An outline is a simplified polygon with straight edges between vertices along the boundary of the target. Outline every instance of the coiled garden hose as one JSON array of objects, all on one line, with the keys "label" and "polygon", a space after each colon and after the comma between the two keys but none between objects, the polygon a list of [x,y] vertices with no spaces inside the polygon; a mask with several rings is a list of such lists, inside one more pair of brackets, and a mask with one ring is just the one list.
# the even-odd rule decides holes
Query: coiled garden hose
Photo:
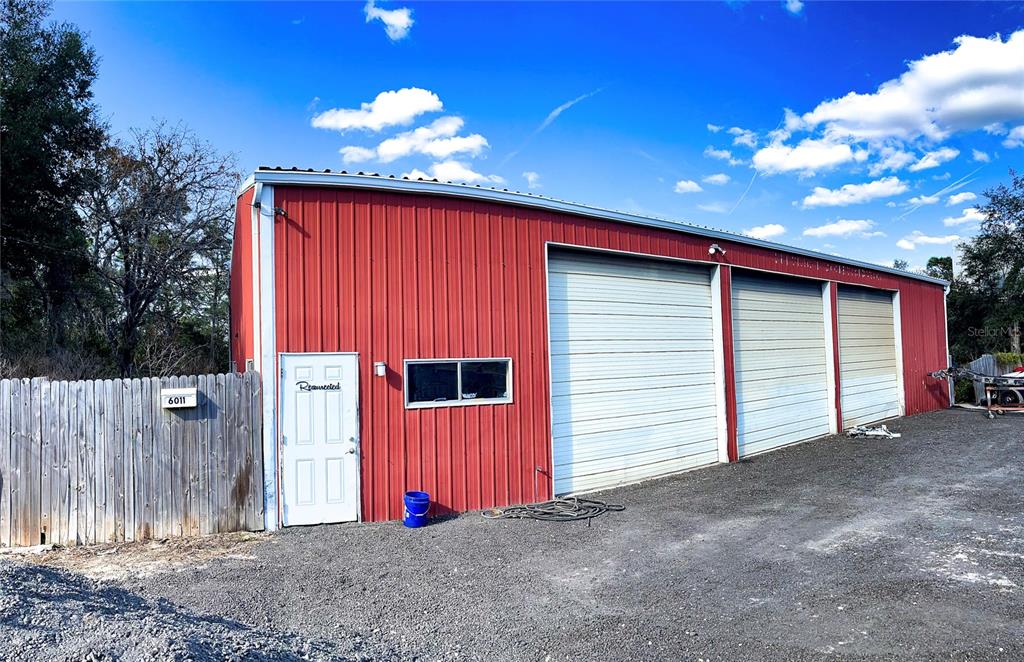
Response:
[{"label": "coiled garden hose", "polygon": [[602,501],[577,497],[565,497],[539,503],[496,508],[482,511],[482,516],[487,519],[531,519],[543,521],[560,522],[590,520],[607,512],[616,512],[625,510],[625,505],[611,504]]}]

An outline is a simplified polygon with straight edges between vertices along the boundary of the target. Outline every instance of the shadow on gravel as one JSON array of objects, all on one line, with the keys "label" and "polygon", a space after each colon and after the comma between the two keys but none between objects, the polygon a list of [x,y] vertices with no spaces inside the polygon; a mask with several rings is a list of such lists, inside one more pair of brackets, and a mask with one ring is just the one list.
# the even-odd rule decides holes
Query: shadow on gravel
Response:
[{"label": "shadow on gravel", "polygon": [[164,598],[149,600],[117,586],[102,584],[64,570],[29,564],[0,562],[0,658],[7,659],[5,649],[16,659],[62,659],[79,656],[117,659],[266,660],[320,660],[343,661],[353,658],[338,654],[331,643],[307,640],[291,634],[265,631],[222,617],[189,612]]}]

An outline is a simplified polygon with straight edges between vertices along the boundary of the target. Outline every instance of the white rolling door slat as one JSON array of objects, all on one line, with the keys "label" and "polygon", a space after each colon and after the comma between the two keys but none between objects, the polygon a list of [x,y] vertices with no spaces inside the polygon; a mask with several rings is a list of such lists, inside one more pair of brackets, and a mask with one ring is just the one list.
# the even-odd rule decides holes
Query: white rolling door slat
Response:
[{"label": "white rolling door slat", "polygon": [[893,310],[893,295],[889,292],[850,287],[839,287],[837,293],[838,305],[841,407],[844,429],[878,421],[900,415],[898,367]]},{"label": "white rolling door slat", "polygon": [[734,353],[737,400],[737,436],[739,456],[746,456],[829,433],[829,397],[824,312],[821,285],[817,283],[735,273],[732,286]]},{"label": "white rolling door slat", "polygon": [[717,434],[710,270],[670,262],[566,251],[553,253],[549,261],[549,304],[555,492],[559,494],[600,489],[717,462]]}]

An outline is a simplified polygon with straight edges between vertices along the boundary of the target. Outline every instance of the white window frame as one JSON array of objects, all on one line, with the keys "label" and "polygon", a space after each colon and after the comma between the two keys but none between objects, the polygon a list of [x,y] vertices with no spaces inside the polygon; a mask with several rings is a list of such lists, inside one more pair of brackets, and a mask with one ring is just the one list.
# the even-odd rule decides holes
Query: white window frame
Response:
[{"label": "white window frame", "polygon": [[[509,404],[513,403],[513,362],[511,357],[463,357],[461,358],[429,358],[405,359],[403,367],[403,388],[405,405],[405,409],[416,409],[480,405]],[[456,374],[457,382],[456,386],[459,399],[450,401],[410,402],[409,395],[409,364],[423,364],[426,363],[458,363]],[[506,382],[506,390],[507,396],[503,398],[492,398],[462,399],[462,387],[461,364],[467,362],[503,362],[507,363]]]}]

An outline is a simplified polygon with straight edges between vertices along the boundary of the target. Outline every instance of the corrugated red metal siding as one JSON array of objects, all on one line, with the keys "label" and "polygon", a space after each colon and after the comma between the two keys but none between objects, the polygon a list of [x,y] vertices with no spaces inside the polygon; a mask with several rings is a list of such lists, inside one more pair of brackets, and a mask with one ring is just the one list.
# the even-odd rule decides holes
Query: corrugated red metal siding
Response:
[{"label": "corrugated red metal siding", "polygon": [[254,244],[251,231],[251,206],[253,191],[251,187],[239,197],[236,205],[229,287],[231,361],[233,369],[241,372],[245,370],[245,360],[254,358],[253,319],[255,308],[252,283],[253,249]]},{"label": "corrugated red metal siding", "polygon": [[[520,207],[435,196],[325,188],[276,186],[274,203],[287,213],[275,220],[277,351],[354,351],[360,354],[363,517],[369,521],[399,518],[405,489],[425,489],[443,510],[461,511],[550,497],[550,433],[545,244],[551,242],[707,261],[710,239]],[[908,414],[940,408],[946,384],[924,376],[945,363],[942,287],[868,270],[731,242],[717,241],[728,251],[722,263],[901,291]],[[513,358],[514,404],[405,410],[402,383],[405,358],[504,357]],[[390,369],[385,379],[371,376],[374,361],[386,361]]]},{"label": "corrugated red metal siding", "polygon": [[900,310],[903,342],[902,346],[906,411],[908,415],[949,407],[950,397],[947,381],[929,378],[927,373],[948,364],[944,294],[941,287],[920,281],[904,280],[900,287]]}]

